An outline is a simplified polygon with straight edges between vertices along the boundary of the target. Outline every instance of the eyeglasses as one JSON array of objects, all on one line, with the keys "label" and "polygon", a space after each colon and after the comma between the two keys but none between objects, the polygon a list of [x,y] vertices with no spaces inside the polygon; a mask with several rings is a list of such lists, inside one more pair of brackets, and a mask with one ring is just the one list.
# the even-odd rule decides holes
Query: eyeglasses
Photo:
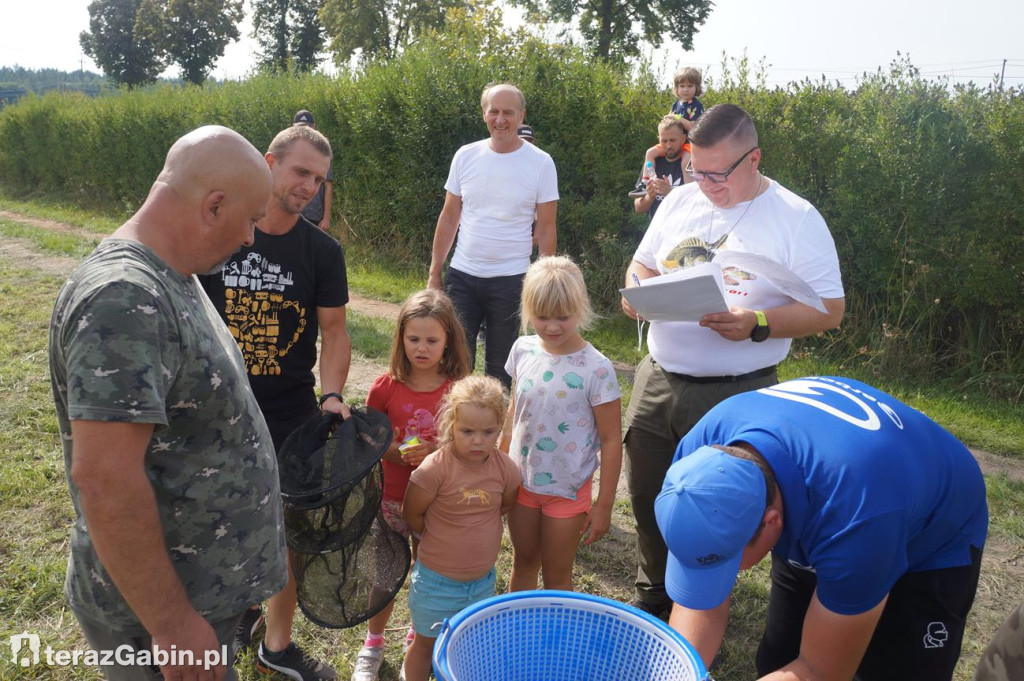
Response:
[{"label": "eyeglasses", "polygon": [[734,172],[743,160],[750,154],[760,147],[756,146],[746,152],[733,164],[725,172],[697,171],[693,170],[692,161],[688,163],[685,169],[695,182],[701,182],[706,180],[712,183],[719,184],[726,182],[730,174]]}]

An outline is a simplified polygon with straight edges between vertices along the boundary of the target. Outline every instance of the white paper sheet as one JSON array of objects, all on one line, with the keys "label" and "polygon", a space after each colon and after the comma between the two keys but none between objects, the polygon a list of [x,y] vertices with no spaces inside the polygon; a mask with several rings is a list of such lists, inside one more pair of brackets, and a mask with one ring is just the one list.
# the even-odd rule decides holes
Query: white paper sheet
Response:
[{"label": "white paper sheet", "polygon": [[642,286],[620,289],[621,294],[645,321],[698,321],[707,313],[728,311],[720,266],[715,263],[705,263],[700,265],[675,271],[667,274],[643,280]]},{"label": "white paper sheet", "polygon": [[725,250],[716,252],[713,263],[723,268],[733,267],[756,274],[766,279],[782,293],[796,301],[827,314],[827,310],[822,302],[820,297],[809,285],[790,270],[782,265],[770,259],[760,255],[740,251]]}]

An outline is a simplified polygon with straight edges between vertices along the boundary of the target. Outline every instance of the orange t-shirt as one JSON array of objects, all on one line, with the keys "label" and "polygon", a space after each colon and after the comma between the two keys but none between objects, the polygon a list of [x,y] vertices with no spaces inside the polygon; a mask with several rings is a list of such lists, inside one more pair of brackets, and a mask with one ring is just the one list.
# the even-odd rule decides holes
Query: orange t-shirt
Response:
[{"label": "orange t-shirt", "polygon": [[475,467],[466,466],[455,457],[446,446],[425,459],[412,473],[409,482],[434,496],[425,514],[425,527],[420,539],[417,559],[430,569],[452,579],[467,581],[481,577],[494,566],[500,549],[502,532],[501,509],[503,494],[520,487],[521,475],[512,460],[496,449],[483,465]]}]

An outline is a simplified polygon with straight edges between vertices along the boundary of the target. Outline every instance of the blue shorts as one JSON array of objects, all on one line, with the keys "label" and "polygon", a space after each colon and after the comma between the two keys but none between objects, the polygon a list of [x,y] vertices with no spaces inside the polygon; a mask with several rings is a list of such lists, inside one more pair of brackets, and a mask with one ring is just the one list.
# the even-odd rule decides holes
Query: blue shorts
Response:
[{"label": "blue shorts", "polygon": [[494,595],[496,572],[494,567],[484,576],[475,580],[465,581],[455,580],[440,574],[424,566],[418,561],[413,565],[409,590],[408,604],[415,631],[424,637],[435,638],[440,634],[440,625],[446,618],[450,618],[464,608]]}]

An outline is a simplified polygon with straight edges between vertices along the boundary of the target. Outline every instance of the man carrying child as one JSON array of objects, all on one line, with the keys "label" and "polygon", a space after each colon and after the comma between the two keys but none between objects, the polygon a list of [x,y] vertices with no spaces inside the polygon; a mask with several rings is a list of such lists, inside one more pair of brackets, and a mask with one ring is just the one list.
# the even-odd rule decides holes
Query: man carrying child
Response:
[{"label": "man carrying child", "polygon": [[660,122],[658,128],[659,146],[665,155],[655,157],[653,164],[654,175],[647,180],[645,188],[642,181],[638,182],[637,189],[644,189],[644,194],[634,199],[634,210],[638,213],[647,213],[651,221],[665,196],[674,188],[684,183],[684,175],[682,159],[682,149],[686,135],[682,121],[674,116],[668,114]]}]

